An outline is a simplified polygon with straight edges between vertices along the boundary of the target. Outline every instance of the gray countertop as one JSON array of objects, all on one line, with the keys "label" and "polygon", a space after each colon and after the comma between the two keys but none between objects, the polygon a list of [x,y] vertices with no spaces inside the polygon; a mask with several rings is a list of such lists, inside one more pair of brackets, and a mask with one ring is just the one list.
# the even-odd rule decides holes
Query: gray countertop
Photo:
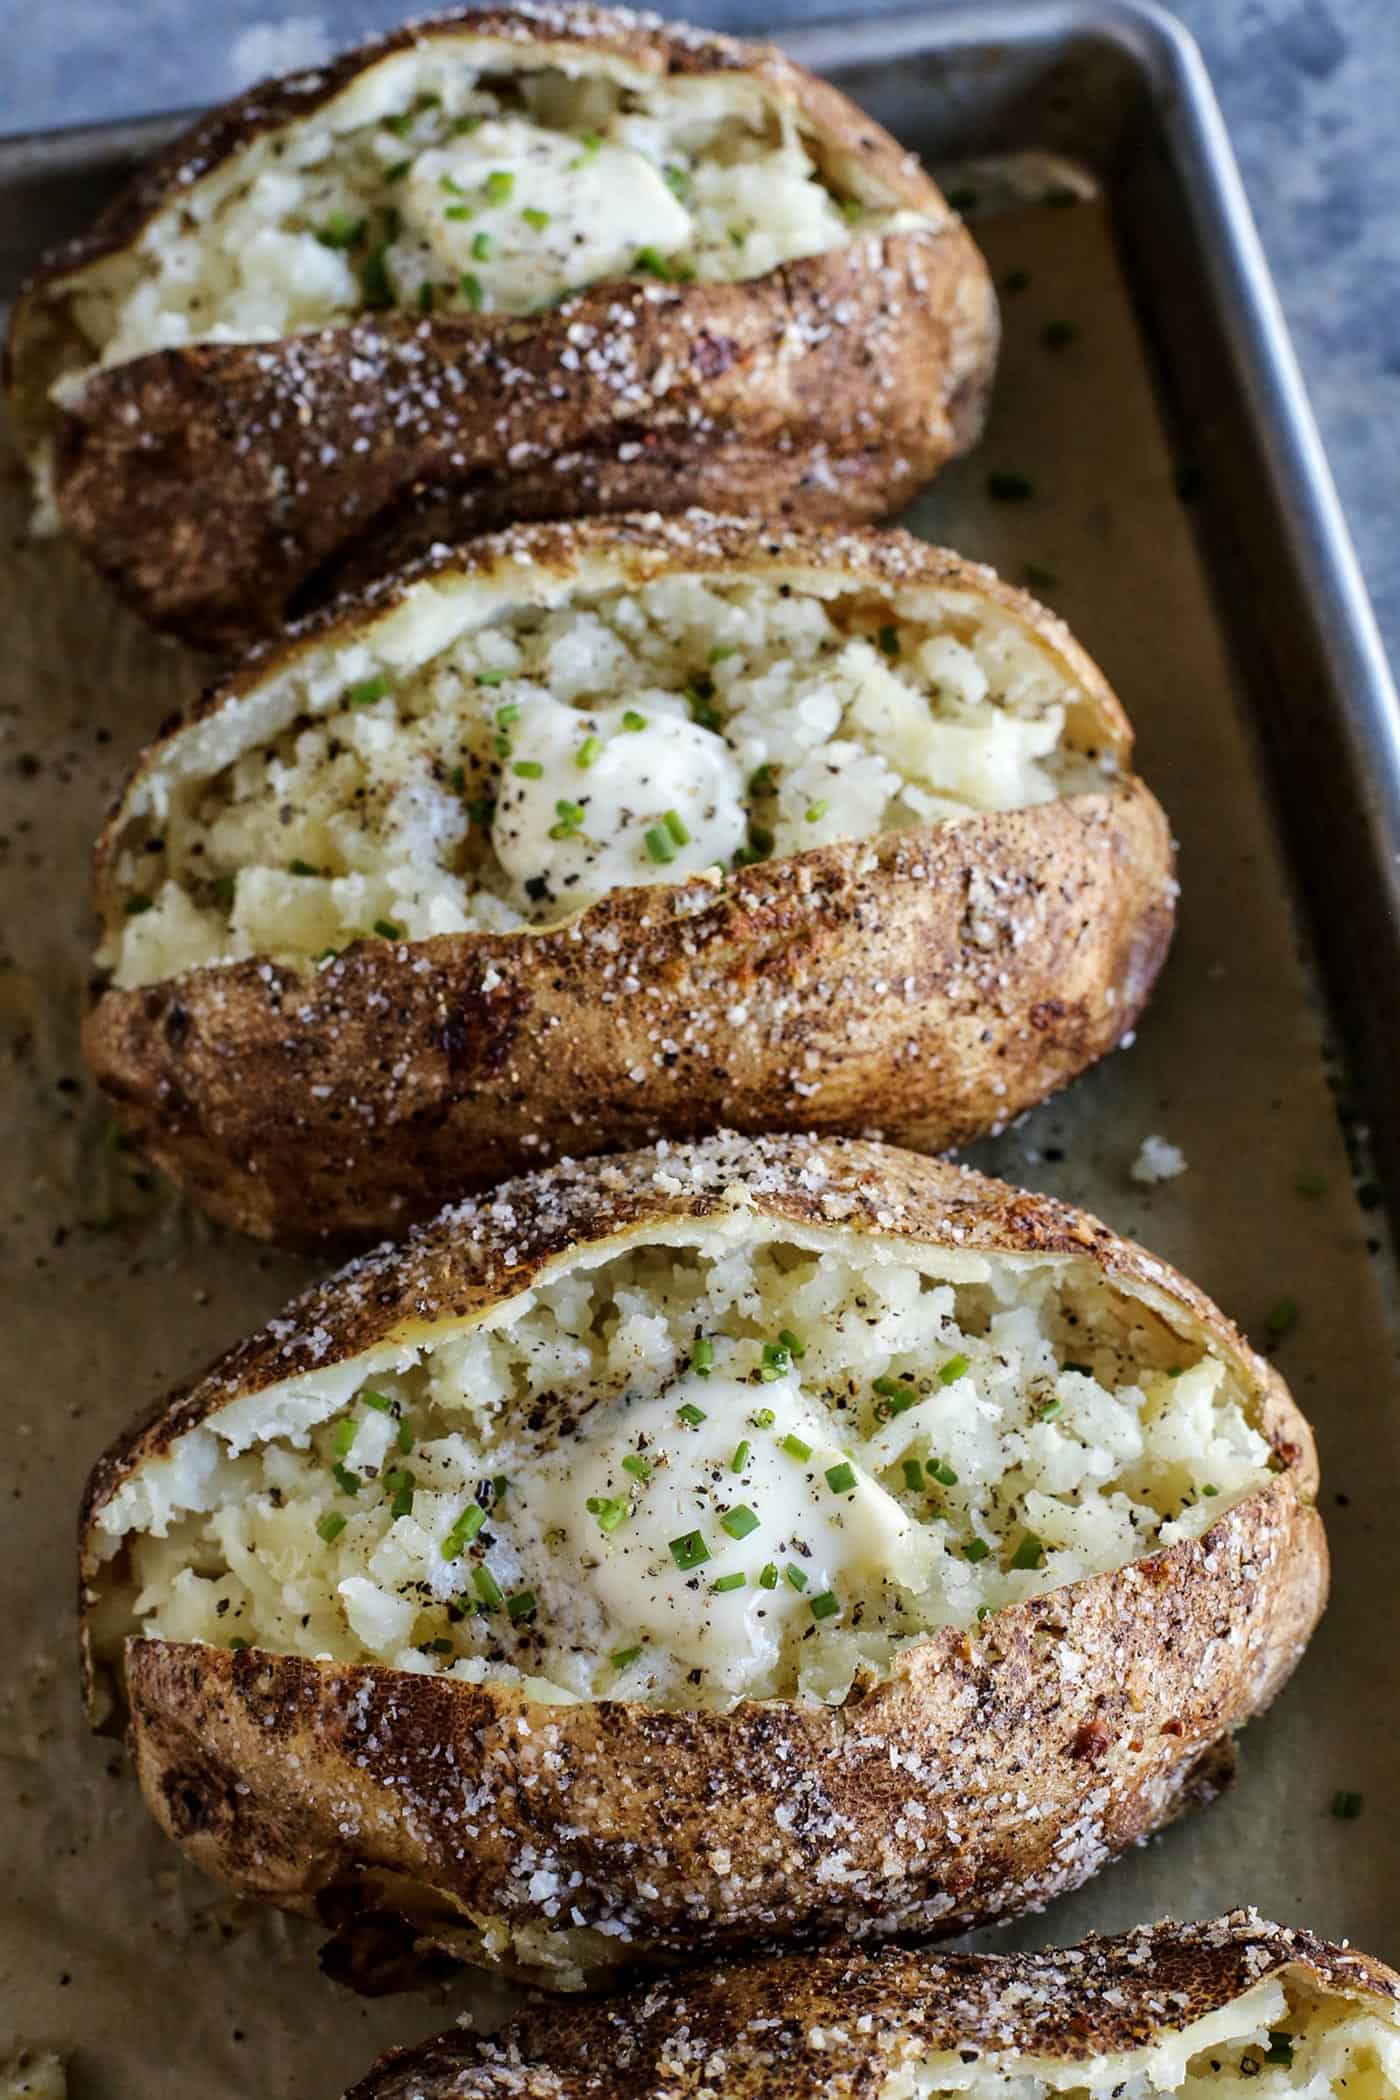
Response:
[{"label": "gray countertop", "polygon": [[[1176,0],[1176,11],[1198,37],[1215,80],[1391,656],[1400,660],[1400,538],[1390,516],[1400,495],[1400,0]],[[190,105],[219,98],[266,73],[317,62],[336,46],[420,11],[403,0],[321,0],[280,13],[265,0],[74,0],[37,10],[26,0],[0,0],[0,46],[7,54],[0,90],[0,132],[27,130]],[[721,27],[766,31],[844,11],[837,4],[813,9],[799,0],[693,0],[684,8],[664,7]],[[879,13],[879,0],[854,0],[845,12]]]}]

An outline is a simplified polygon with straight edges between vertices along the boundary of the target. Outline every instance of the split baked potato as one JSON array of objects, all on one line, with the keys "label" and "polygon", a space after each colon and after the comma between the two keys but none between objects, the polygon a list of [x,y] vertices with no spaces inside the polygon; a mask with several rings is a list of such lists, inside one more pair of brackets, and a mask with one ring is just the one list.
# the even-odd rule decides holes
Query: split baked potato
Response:
[{"label": "split baked potato", "polygon": [[194,1861],[244,1895],[319,1917],[338,1934],[333,1962],[350,1980],[383,1987],[451,1958],[569,1990],[711,1950],[829,1934],[954,1933],[1066,1891],[1221,1782],[1236,1729],[1269,1702],[1295,1664],[1325,1601],[1326,1561],[1311,1435],[1279,1377],[1190,1283],[1081,1213],[955,1167],[870,1143],[786,1138],[671,1146],[527,1176],[348,1266],[220,1363],[94,1470],[82,1525],[83,1637],[94,1713],[124,1717],[147,1804]]},{"label": "split baked potato", "polygon": [[1069,2092],[1086,2100],[1245,2100],[1400,2100],[1400,1977],[1378,1960],[1239,1910],[1206,1924],[1165,1923],[1027,1956],[831,1951],[735,1963],[667,1980],[571,2013],[567,2024],[547,2005],[531,2009],[490,2041],[457,2030],[383,2058],[348,2100],[759,2100],[912,2100],[959,2095],[971,2100],[1041,2100]]},{"label": "split baked potato", "polygon": [[978,433],[998,342],[996,301],[979,251],[920,164],[843,96],[770,49],[620,11],[519,5],[445,16],[395,32],[322,70],[263,85],[197,124],[116,200],[86,239],[50,258],[19,297],[10,328],[6,376],[13,417],[51,521],[65,529],[138,612],[206,648],[267,631],[344,579],[448,539],[528,519],[702,503],[753,514],[865,520],[895,510]]},{"label": "split baked potato", "polygon": [[549,1159],[731,1128],[870,1131],[939,1149],[1000,1125],[1083,1070],[1134,1026],[1169,943],[1176,890],[1163,811],[1131,769],[1131,728],[1103,678],[1057,619],[990,573],[896,531],[762,528],[694,513],[523,528],[440,557],[254,658],[140,761],[98,849],[99,988],[85,1025],[86,1054],[123,1121],[150,1155],[225,1223],[289,1243],[392,1232],[456,1195]]}]

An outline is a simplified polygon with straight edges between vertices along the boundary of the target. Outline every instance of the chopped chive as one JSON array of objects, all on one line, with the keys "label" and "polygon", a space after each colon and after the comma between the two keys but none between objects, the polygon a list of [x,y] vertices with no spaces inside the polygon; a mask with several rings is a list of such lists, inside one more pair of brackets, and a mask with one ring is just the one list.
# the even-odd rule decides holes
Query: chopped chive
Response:
[{"label": "chopped chive", "polygon": [[512,765],[512,772],[516,777],[528,779],[540,779],[543,775],[543,766],[541,762],[529,760],[519,760]]},{"label": "chopped chive", "polygon": [[806,1589],[808,1581],[805,1571],[795,1564],[789,1562],[784,1569],[784,1577],[791,1587],[800,1592]]},{"label": "chopped chive", "polygon": [[917,1392],[908,1384],[890,1377],[881,1377],[873,1381],[873,1389],[879,1396],[876,1412],[881,1419],[894,1419],[914,1406],[918,1398]]},{"label": "chopped chive", "polygon": [[954,1383],[965,1375],[970,1367],[970,1359],[964,1354],[955,1354],[940,1367],[937,1375],[941,1385],[947,1386]]},{"label": "chopped chive", "polygon": [[383,180],[388,184],[396,184],[406,177],[412,165],[411,159],[403,159],[386,168],[383,173]]},{"label": "chopped chive", "polygon": [[405,1417],[400,1420],[395,1441],[398,1449],[404,1455],[410,1454],[414,1446],[414,1434],[411,1422]]},{"label": "chopped chive", "polygon": [[852,198],[839,200],[838,207],[843,217],[850,223],[857,223],[864,217],[865,207],[860,200]]},{"label": "chopped chive", "polygon": [[621,1461],[622,1469],[638,1480],[644,1483],[650,1480],[652,1473],[652,1468],[649,1462],[638,1454],[627,1454]]},{"label": "chopped chive", "polygon": [[629,709],[624,712],[622,719],[622,728],[626,731],[634,733],[644,730],[648,725],[648,718],[635,710]]},{"label": "chopped chive", "polygon": [[231,908],[235,898],[236,877],[231,873],[214,878],[211,887],[216,901]]},{"label": "chopped chive", "polygon": [[234,1634],[230,1639],[228,1644],[231,1652],[240,1652],[248,1650],[253,1644],[245,1637]]},{"label": "chopped chive", "polygon": [[361,1477],[347,1468],[341,1463],[337,1462],[332,1468],[332,1474],[341,1492],[350,1496],[357,1496],[361,1485]]},{"label": "chopped chive", "polygon": [[649,858],[654,862],[662,865],[671,863],[675,857],[675,846],[668,832],[662,827],[651,827],[644,833],[644,843]]},{"label": "chopped chive", "polygon": [[664,812],[663,821],[667,831],[676,845],[685,845],[691,842],[691,835],[679,814],[672,808]]},{"label": "chopped chive", "polygon": [[1340,1820],[1355,1820],[1361,1815],[1363,1806],[1363,1796],[1360,1792],[1340,1790],[1333,1794],[1330,1806],[1331,1815]]},{"label": "chopped chive", "polygon": [[749,1535],[758,1528],[760,1520],[757,1515],[749,1506],[741,1504],[733,1507],[724,1512],[720,1518],[721,1528],[732,1538],[739,1540]]},{"label": "chopped chive", "polygon": [[812,824],[818,823],[829,810],[829,802],[823,798],[809,804],[805,814],[805,821]]},{"label": "chopped chive", "polygon": [[929,1475],[942,1486],[952,1486],[958,1484],[958,1474],[946,1461],[929,1459],[926,1469]]},{"label": "chopped chive", "polygon": [[316,963],[320,963],[337,957],[339,953],[338,949],[332,946],[328,946],[319,952],[315,958]]},{"label": "chopped chive", "polygon": [[496,806],[494,800],[488,797],[470,800],[467,804],[467,811],[471,822],[484,828],[489,827],[493,820]]},{"label": "chopped chive", "polygon": [[401,112],[380,119],[383,127],[398,137],[405,137],[412,125],[412,115],[408,112]]},{"label": "chopped chive", "polygon": [[316,877],[322,872],[313,865],[300,858],[293,858],[288,864],[288,872],[295,876],[302,877]]},{"label": "chopped chive", "polygon": [[493,1476],[490,1484],[491,1488],[492,1505],[496,1506],[500,1504],[509,1490],[511,1483],[506,1475]]},{"label": "chopped chive", "polygon": [[328,1544],[333,1542],[346,1527],[348,1520],[344,1514],[338,1511],[332,1510],[327,1512],[317,1521],[316,1530],[321,1539]]},{"label": "chopped chive", "polygon": [[787,1374],[792,1365],[792,1352],[783,1341],[765,1343],[762,1350],[760,1366],[760,1375],[764,1382],[774,1382]]},{"label": "chopped chive", "polygon": [[592,130],[584,130],[580,135],[581,152],[568,164],[569,172],[585,166],[600,152],[602,144],[600,136]]},{"label": "chopped chive", "polygon": [[663,168],[663,178],[674,195],[679,199],[684,199],[690,191],[690,176],[684,168],[677,164],[666,164]]},{"label": "chopped chive", "polygon": [[594,765],[603,748],[602,739],[596,735],[588,735],[580,746],[575,756],[575,765],[580,770],[588,770]]},{"label": "chopped chive", "polygon": [[507,170],[498,169],[492,171],[487,175],[484,186],[486,197],[493,203],[503,202],[511,198],[515,185],[515,174]]},{"label": "chopped chive", "polygon": [[480,114],[462,114],[453,119],[449,127],[451,134],[455,136],[463,136],[479,128],[484,119]]},{"label": "chopped chive", "polygon": [[776,1420],[775,1412],[769,1408],[764,1407],[756,1410],[750,1418],[754,1427],[761,1429],[773,1428]]},{"label": "chopped chive", "polygon": [[520,216],[525,223],[534,230],[543,230],[550,222],[550,213],[534,207],[524,207],[521,212]]},{"label": "chopped chive", "polygon": [[590,1514],[594,1515],[602,1532],[607,1536],[617,1530],[630,1514],[630,1506],[625,1497],[613,1497],[609,1498],[589,1497],[585,1505]]},{"label": "chopped chive", "polygon": [[1281,2031],[1273,2031],[1269,2037],[1269,2047],[1264,2056],[1264,2063],[1286,2067],[1291,2067],[1294,2059],[1293,2038],[1291,2034]]},{"label": "chopped chive", "polygon": [[988,1557],[991,1549],[987,1542],[979,1537],[973,1536],[964,1546],[962,1550],[964,1556],[968,1561],[976,1563],[981,1561]]},{"label": "chopped chive", "polygon": [[669,1550],[676,1566],[683,1573],[702,1565],[710,1558],[710,1552],[699,1530],[693,1530],[669,1541]]},{"label": "chopped chive", "polygon": [[394,1413],[394,1403],[386,1396],[376,1391],[364,1390],[359,1396],[365,1405],[380,1413]]},{"label": "chopped chive", "polygon": [[690,1361],[691,1368],[703,1377],[711,1374],[715,1359],[715,1348],[713,1339],[702,1336],[696,1338],[691,1350]]},{"label": "chopped chive", "polygon": [[891,659],[898,658],[901,652],[901,645],[898,630],[893,624],[885,624],[878,630],[877,643],[882,654]]},{"label": "chopped chive", "polygon": [[1063,1412],[1063,1403],[1058,1399],[1050,1399],[1041,1405],[1036,1412],[1036,1419],[1043,1422],[1053,1420]]},{"label": "chopped chive", "polygon": [[450,1637],[442,1636],[430,1640],[423,1644],[423,1652],[446,1655],[455,1652],[455,1645]]},{"label": "chopped chive", "polygon": [[1016,502],[1029,500],[1034,495],[1034,486],[1028,477],[1016,471],[994,471],[986,477],[987,492],[995,501]]},{"label": "chopped chive", "polygon": [[441,1542],[440,1553],[443,1560],[451,1560],[459,1557],[465,1548],[476,1536],[485,1522],[485,1512],[478,1503],[472,1502],[463,1510]]},{"label": "chopped chive", "polygon": [[678,1419],[690,1427],[697,1428],[707,1419],[706,1413],[693,1403],[687,1403],[678,1408]]},{"label": "chopped chive", "polygon": [[747,1577],[742,1571],[736,1571],[719,1578],[711,1585],[712,1593],[720,1594],[737,1590],[746,1585]]},{"label": "chopped chive", "polygon": [[[1095,1374],[1092,1366],[1080,1362],[1066,1360],[1061,1367],[1061,1374],[1068,1373],[1093,1378]],[[1168,1375],[1178,1375],[1169,1371]]]},{"label": "chopped chive", "polygon": [[716,644],[709,649],[707,659],[708,663],[712,665],[724,660],[738,652],[738,644]]},{"label": "chopped chive", "polygon": [[556,814],[561,822],[573,828],[581,824],[584,818],[585,812],[582,805],[567,799],[562,798],[556,801]]},{"label": "chopped chive", "polygon": [[316,230],[316,238],[321,244],[333,249],[348,249],[354,247],[364,236],[367,222],[362,218],[357,220],[342,212],[336,212],[331,215],[322,227]]},{"label": "chopped chive", "polygon": [[504,1595],[495,1578],[484,1564],[477,1564],[472,1570],[472,1582],[479,1598],[489,1608],[498,1608],[504,1600]]},{"label": "chopped chive", "polygon": [[610,1665],[620,1673],[641,1657],[642,1647],[638,1645],[615,1651],[608,1658]]},{"label": "chopped chive", "polygon": [[153,908],[154,899],[148,895],[138,895],[127,898],[124,909],[127,916],[139,916]]},{"label": "chopped chive", "polygon": [[[482,669],[474,673],[475,684],[492,688],[500,687],[510,674],[504,667]],[[496,721],[507,724],[517,718],[519,709],[518,703],[506,702],[497,710]],[[507,711],[514,708],[514,714]]]},{"label": "chopped chive", "polygon": [[854,1469],[849,1463],[844,1461],[825,1470],[825,1477],[830,1491],[836,1494],[843,1494],[853,1491],[856,1485],[856,1477]]},{"label": "chopped chive", "polygon": [[780,1447],[785,1453],[801,1462],[805,1462],[812,1457],[812,1447],[795,1434],[789,1433],[782,1438]]},{"label": "chopped chive", "polygon": [[730,1461],[730,1471],[736,1474],[742,1474],[749,1461],[751,1449],[750,1443],[746,1440],[741,1440],[735,1449]]},{"label": "chopped chive", "polygon": [[1019,1542],[1009,1564],[1010,1568],[1016,1570],[1037,1570],[1045,1566],[1045,1552],[1043,1543],[1035,1533],[1026,1532]]},{"label": "chopped chive", "polygon": [[358,1429],[358,1423],[352,1418],[346,1418],[337,1424],[333,1438],[333,1447],[337,1454],[343,1457],[348,1454],[354,1444]]},{"label": "chopped chive", "polygon": [[468,306],[475,311],[482,309],[484,294],[479,280],[473,273],[462,273],[460,280],[460,290]]},{"label": "chopped chive", "polygon": [[1203,1496],[1213,1498],[1218,1496],[1220,1491],[1218,1485],[1211,1483],[1206,1483],[1202,1485],[1201,1492]]},{"label": "chopped chive", "polygon": [[380,310],[394,305],[395,289],[388,270],[387,257],[388,242],[386,241],[367,252],[360,275],[365,305],[372,310]]},{"label": "chopped chive", "polygon": [[535,1592],[527,1589],[513,1594],[507,1598],[507,1611],[511,1621],[518,1621],[533,1615],[537,1607]]},{"label": "chopped chive", "polygon": [[1276,1303],[1267,1316],[1266,1324],[1267,1332],[1275,1339],[1280,1339],[1289,1333],[1296,1324],[1299,1310],[1296,1300],[1290,1296],[1285,1296]]},{"label": "chopped chive", "polygon": [[412,1514],[415,1485],[414,1475],[407,1471],[396,1471],[387,1476],[386,1483],[392,1492],[391,1516],[394,1520]]},{"label": "chopped chive", "polygon": [[467,194],[463,187],[450,172],[443,172],[439,177],[439,187],[444,193],[456,198],[462,198]]},{"label": "chopped chive", "polygon": [[403,938],[404,929],[395,922],[383,918],[374,920],[372,930],[376,935],[391,941],[397,941]]},{"label": "chopped chive", "polygon": [[836,1616],[840,1610],[839,1600],[833,1592],[827,1591],[813,1598],[810,1602],[810,1610],[814,1620],[820,1621]]},{"label": "chopped chive", "polygon": [[389,680],[384,674],[377,674],[348,688],[345,698],[350,706],[359,707],[373,704],[389,693]]},{"label": "chopped chive", "polygon": [[904,1459],[903,1464],[903,1474],[906,1485],[913,1493],[922,1491],[924,1484],[923,1467],[917,1459]]},{"label": "chopped chive", "polygon": [[787,1350],[793,1360],[800,1361],[805,1357],[806,1351],[805,1342],[791,1330],[785,1328],[780,1331],[778,1339],[783,1348]]},{"label": "chopped chive", "polygon": [[672,264],[654,246],[648,245],[638,250],[634,259],[633,268],[640,272],[653,275],[664,280],[669,279],[672,273]]},{"label": "chopped chive", "polygon": [[755,769],[749,778],[748,791],[751,796],[758,798],[765,798],[775,793],[777,784],[774,769],[771,763],[765,762]]},{"label": "chopped chive", "polygon": [[777,1586],[779,1573],[776,1563],[770,1561],[765,1564],[758,1577],[758,1585],[765,1590],[774,1590]]}]

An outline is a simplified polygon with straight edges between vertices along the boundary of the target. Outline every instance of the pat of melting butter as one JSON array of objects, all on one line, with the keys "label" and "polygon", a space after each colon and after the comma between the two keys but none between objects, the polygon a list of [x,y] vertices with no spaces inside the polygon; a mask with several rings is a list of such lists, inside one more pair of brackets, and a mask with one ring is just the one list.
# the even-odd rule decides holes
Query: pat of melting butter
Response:
[{"label": "pat of melting butter", "polygon": [[468,135],[418,155],[402,184],[399,200],[405,229],[419,238],[450,281],[469,272],[487,309],[524,310],[546,303],[574,286],[630,273],[641,250],[667,257],[688,246],[693,231],[690,215],[651,160],[625,147],[552,132],[518,119],[488,120]]},{"label": "pat of melting butter", "polygon": [[[611,1407],[595,1429],[550,1455],[530,1484],[531,1505],[613,1623],[723,1680],[732,1667],[745,1677],[813,1623],[812,1601],[832,1595],[838,1606],[826,1623],[839,1624],[857,1598],[889,1583],[916,1589],[926,1577],[930,1542],[922,1529],[859,1463],[843,1452],[791,1376],[760,1386],[727,1377],[690,1374],[661,1397]],[[772,1424],[754,1425],[759,1408],[773,1412]],[[743,1582],[716,1589],[737,1575]]]},{"label": "pat of melting butter", "polygon": [[504,767],[492,828],[492,843],[521,909],[561,899],[581,904],[612,889],[642,881],[678,880],[719,863],[727,866],[746,834],[740,767],[722,738],[681,715],[672,696],[647,694],[636,706],[580,712],[540,693],[522,700]]}]

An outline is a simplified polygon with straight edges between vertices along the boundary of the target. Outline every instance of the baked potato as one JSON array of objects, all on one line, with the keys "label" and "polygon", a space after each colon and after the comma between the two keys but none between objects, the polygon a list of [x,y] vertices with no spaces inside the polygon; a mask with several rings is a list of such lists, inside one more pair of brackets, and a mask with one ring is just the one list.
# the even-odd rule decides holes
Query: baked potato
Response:
[{"label": "baked potato", "polygon": [[123,1121],[151,1156],[225,1223],[288,1243],[393,1232],[456,1195],[553,1158],[736,1127],[871,1131],[939,1149],[1001,1124],[1079,1072],[1132,1029],[1169,943],[1176,884],[1163,812],[1131,769],[1131,728],[1101,675],[1055,618],[984,570],[894,531],[773,530],[691,514],[523,528],[443,556],[257,656],[141,760],[98,849],[99,991],[85,1024],[86,1054]]},{"label": "baked potato", "polygon": [[95,1469],[82,1522],[83,1633],[94,1712],[124,1716],[147,1805],[197,1863],[244,1895],[322,1918],[339,1936],[331,1964],[351,1980],[385,1986],[452,1958],[567,1990],[712,1950],[826,1934],[954,1933],[1066,1891],[1221,1781],[1235,1730],[1269,1701],[1293,1668],[1324,1603],[1326,1563],[1311,1436],[1283,1383],[1190,1283],[1081,1213],[953,1166],[868,1142],[725,1138],[550,1169],[453,1208],[405,1243],[358,1259],[225,1359]]},{"label": "baked potato", "polygon": [[918,161],[839,93],[768,48],[624,12],[522,4],[442,16],[366,45],[323,70],[263,85],[194,126],[109,207],[88,238],[50,258],[19,297],[10,328],[6,377],[14,420],[51,521],[61,525],[139,613],[205,648],[272,630],[346,574],[472,533],[533,518],[706,504],[755,515],[866,519],[896,510],[979,431],[999,332],[991,279],[972,241]]},{"label": "baked potato", "polygon": [[1124,2093],[1187,2100],[1250,2100],[1400,2100],[1400,1978],[1384,1963],[1238,1910],[1206,1924],[1165,1923],[1038,1954],[990,1956],[849,1950],[752,1960],[673,1978],[573,2012],[567,2023],[541,2004],[489,2041],[455,2030],[384,2058],[346,2100],[744,2100],[914,2100],[915,2095],[966,2095],[968,2100],[1039,2100],[1068,2091],[1089,2100],[1118,2100]]}]

